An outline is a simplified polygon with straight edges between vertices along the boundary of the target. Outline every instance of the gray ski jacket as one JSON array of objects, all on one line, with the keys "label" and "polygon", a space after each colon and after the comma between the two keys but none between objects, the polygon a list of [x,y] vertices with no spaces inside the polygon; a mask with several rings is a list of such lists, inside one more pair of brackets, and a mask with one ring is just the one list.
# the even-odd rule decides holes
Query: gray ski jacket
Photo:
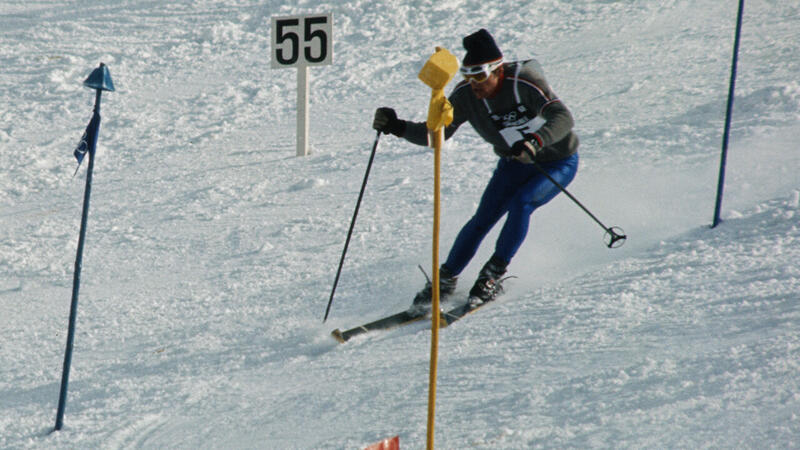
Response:
[{"label": "gray ski jacket", "polygon": [[[497,94],[490,99],[477,99],[466,80],[459,83],[448,98],[454,109],[454,121],[445,128],[445,139],[450,138],[462,124],[468,121],[479,135],[493,146],[495,153],[502,157],[510,157],[510,148],[514,142],[523,138],[523,134],[532,134],[534,139],[538,140],[541,147],[536,154],[535,162],[554,161],[564,159],[577,152],[579,141],[577,135],[572,131],[574,120],[569,110],[557,97],[548,84],[539,63],[532,60],[504,63],[504,76]],[[417,145],[429,145],[427,128],[424,122],[406,122],[406,128],[401,137]]]}]

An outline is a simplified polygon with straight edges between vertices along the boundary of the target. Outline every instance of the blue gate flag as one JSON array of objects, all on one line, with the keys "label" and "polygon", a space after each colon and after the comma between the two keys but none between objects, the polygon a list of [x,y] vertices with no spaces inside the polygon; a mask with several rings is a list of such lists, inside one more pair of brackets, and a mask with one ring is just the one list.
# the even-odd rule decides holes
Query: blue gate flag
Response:
[{"label": "blue gate flag", "polygon": [[94,151],[98,133],[100,121],[100,114],[95,111],[79,143],[73,152],[77,160],[79,168],[82,161],[86,154]]}]

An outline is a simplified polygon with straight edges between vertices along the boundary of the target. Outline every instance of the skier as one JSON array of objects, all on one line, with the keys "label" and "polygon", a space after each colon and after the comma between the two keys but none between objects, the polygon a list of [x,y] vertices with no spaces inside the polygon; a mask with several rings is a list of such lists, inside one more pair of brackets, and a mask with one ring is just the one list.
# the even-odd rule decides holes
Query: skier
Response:
[{"label": "skier", "polygon": [[[474,256],[485,236],[505,213],[507,217],[496,243],[494,253],[482,268],[469,294],[469,302],[474,306],[493,300],[501,289],[499,282],[511,260],[526,237],[532,212],[556,196],[561,190],[536,169],[535,163],[563,186],[567,186],[575,176],[578,166],[578,138],[572,130],[574,123],[571,113],[550,88],[537,61],[533,59],[524,61],[504,62],[502,53],[491,34],[484,28],[463,38],[463,45],[466,51],[460,71],[464,78],[447,98],[453,107],[453,121],[445,130],[445,140],[453,135],[460,125],[468,121],[478,134],[491,145],[500,158],[473,216],[458,233],[446,261],[439,267],[441,300],[454,292],[458,276]],[[373,126],[377,131],[392,134],[419,145],[428,145],[428,131],[425,123],[400,120],[393,108],[381,107],[375,111]],[[432,300],[432,287],[430,281],[414,296],[413,305],[417,307],[429,307]]]}]

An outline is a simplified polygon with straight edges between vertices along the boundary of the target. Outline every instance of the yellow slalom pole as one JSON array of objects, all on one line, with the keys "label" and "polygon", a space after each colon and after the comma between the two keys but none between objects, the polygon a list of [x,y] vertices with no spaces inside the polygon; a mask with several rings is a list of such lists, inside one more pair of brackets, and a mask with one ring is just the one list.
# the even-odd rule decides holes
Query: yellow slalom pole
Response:
[{"label": "yellow slalom pole", "polygon": [[445,49],[436,46],[436,53],[430,57],[419,74],[419,78],[432,89],[431,97],[426,125],[429,131],[430,142],[434,149],[434,210],[432,256],[432,328],[429,386],[428,418],[427,429],[427,449],[432,450],[434,446],[434,428],[438,350],[438,337],[440,320],[439,275],[439,264],[438,260],[439,246],[440,200],[440,177],[441,149],[443,141],[444,126],[449,125],[453,119],[453,108],[444,95],[444,88],[458,70],[458,63],[457,58]]},{"label": "yellow slalom pole", "polygon": [[430,369],[429,374],[429,389],[427,435],[427,449],[432,450],[434,446],[434,427],[437,371],[438,351],[439,319],[440,300],[439,295],[438,251],[439,245],[440,180],[441,143],[442,129],[432,132],[434,151],[434,210],[432,256],[432,312]]}]

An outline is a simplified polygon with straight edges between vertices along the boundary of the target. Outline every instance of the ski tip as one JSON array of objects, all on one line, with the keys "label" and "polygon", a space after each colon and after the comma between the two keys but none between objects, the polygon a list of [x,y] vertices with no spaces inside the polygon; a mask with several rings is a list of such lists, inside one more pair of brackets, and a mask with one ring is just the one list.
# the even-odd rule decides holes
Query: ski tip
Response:
[{"label": "ski tip", "polygon": [[344,343],[347,341],[341,331],[337,328],[331,332],[331,335],[340,343]]}]

